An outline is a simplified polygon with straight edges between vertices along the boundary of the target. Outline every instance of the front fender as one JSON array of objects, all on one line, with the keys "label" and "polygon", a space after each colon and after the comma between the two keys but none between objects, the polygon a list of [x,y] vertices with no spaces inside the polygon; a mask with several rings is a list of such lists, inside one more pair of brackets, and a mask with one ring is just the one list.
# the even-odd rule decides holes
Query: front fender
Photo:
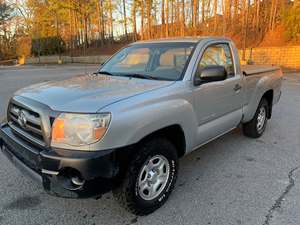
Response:
[{"label": "front fender", "polygon": [[121,105],[117,108],[120,109],[112,112],[112,121],[107,132],[102,141],[100,141],[98,145],[98,150],[105,149],[110,149],[120,147],[128,146],[136,143],[148,135],[156,131],[171,125],[180,125],[185,135],[186,147],[188,149],[192,148],[193,141],[197,128],[196,126],[197,122],[192,105],[187,99],[174,99],[172,100],[161,100],[156,102],[138,103],[134,106],[130,104],[123,109]]},{"label": "front fender", "polygon": [[[138,142],[143,138],[152,133],[160,129],[173,125],[179,125],[182,129],[185,135],[186,147],[188,150],[192,147],[194,136],[196,133],[197,128],[196,126],[197,122],[193,108],[191,104],[187,101],[183,99],[173,100],[152,105],[142,109],[143,113],[143,118],[140,118],[139,123],[133,128],[134,132],[131,133],[128,138],[128,143],[134,143]],[[135,115],[138,117],[139,112]]]}]

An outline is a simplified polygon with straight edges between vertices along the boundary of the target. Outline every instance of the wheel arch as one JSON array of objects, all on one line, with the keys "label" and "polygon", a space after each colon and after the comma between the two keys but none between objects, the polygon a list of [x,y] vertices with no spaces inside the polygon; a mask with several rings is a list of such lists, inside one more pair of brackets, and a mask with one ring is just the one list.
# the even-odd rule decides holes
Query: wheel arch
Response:
[{"label": "wheel arch", "polygon": [[242,122],[242,123],[246,123],[252,120],[253,116],[254,116],[259,104],[263,98],[267,100],[269,109],[268,111],[267,118],[270,119],[272,115],[273,98],[274,94],[274,90],[270,88],[271,89],[267,89],[261,92],[259,91],[258,90],[253,93],[248,104],[244,106],[244,116]]},{"label": "wheel arch", "polygon": [[263,94],[263,95],[261,99],[263,99],[263,98],[267,100],[269,109],[268,111],[267,118],[270,119],[272,115],[272,109],[273,103],[274,91],[275,90],[271,89],[267,91]]},{"label": "wheel arch", "polygon": [[175,147],[176,148],[178,157],[181,157],[185,155],[186,151],[186,140],[184,132],[182,128],[179,124],[174,124],[169,126],[168,126],[155,131],[147,135],[140,140],[139,143],[143,143],[151,139],[156,138],[165,138],[169,140]]}]

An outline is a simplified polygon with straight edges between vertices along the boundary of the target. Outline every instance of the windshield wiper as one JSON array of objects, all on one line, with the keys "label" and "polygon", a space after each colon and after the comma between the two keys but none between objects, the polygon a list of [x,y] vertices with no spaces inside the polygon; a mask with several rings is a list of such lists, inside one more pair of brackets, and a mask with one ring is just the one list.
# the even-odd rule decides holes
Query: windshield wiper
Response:
[{"label": "windshield wiper", "polygon": [[126,76],[134,78],[148,79],[155,80],[161,80],[158,78],[150,75],[142,74],[135,73],[131,74],[127,74],[123,76]]},{"label": "windshield wiper", "polygon": [[101,74],[113,76],[115,75],[107,71],[98,71],[93,73],[97,75],[97,74]]},{"label": "windshield wiper", "polygon": [[150,75],[142,74],[135,73],[129,74],[121,74],[119,75],[113,74],[107,71],[96,71],[98,72],[93,73],[97,75],[98,74],[102,74],[112,76],[124,76],[134,78],[148,79],[155,80],[161,80],[158,78]]}]

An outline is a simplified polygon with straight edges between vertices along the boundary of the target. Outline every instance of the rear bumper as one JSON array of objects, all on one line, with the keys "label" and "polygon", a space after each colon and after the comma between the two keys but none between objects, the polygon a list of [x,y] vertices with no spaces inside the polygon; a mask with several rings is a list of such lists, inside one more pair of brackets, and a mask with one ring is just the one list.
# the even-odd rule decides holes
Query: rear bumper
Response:
[{"label": "rear bumper", "polygon": [[[64,197],[87,197],[98,194],[91,189],[96,189],[103,192],[109,190],[111,185],[107,181],[116,176],[119,170],[119,164],[116,159],[116,150],[110,150],[90,152],[64,150],[60,149],[41,149],[34,146],[15,135],[7,124],[0,125],[0,147],[5,156],[18,168],[24,173],[40,184],[47,192]],[[70,175],[71,177],[70,170],[73,176],[75,174],[83,180],[85,181],[84,185],[78,189],[74,190],[68,186],[69,184],[67,179]],[[103,180],[105,184],[103,188],[102,181]],[[102,186],[95,188],[98,184]]]}]

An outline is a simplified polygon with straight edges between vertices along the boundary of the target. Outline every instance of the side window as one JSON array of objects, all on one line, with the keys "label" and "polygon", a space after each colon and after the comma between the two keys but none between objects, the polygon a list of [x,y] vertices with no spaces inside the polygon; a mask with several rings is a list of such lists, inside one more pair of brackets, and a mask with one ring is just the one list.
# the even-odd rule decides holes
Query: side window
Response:
[{"label": "side window", "polygon": [[234,75],[234,67],[233,60],[229,45],[227,44],[216,44],[208,47],[205,51],[198,66],[198,69],[202,69],[207,66],[212,65],[219,65],[224,66],[228,74],[228,77],[233,77]]}]

